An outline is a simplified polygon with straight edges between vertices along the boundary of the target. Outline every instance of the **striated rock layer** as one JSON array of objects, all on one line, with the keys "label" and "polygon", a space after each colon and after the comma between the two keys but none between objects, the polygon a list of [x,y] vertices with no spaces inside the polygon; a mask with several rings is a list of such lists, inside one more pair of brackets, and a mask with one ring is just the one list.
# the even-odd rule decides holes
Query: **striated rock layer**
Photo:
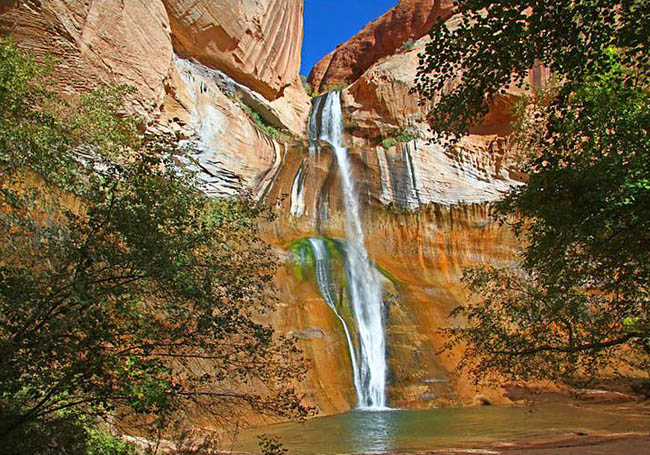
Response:
[{"label": "striated rock layer", "polygon": [[421,104],[418,96],[410,92],[419,61],[418,53],[422,52],[429,37],[423,37],[414,43],[411,49],[398,52],[375,63],[352,84],[342,91],[346,114],[346,129],[349,133],[349,147],[366,152],[361,156],[370,168],[375,168],[381,183],[376,185],[372,193],[383,204],[395,203],[399,207],[413,209],[427,203],[450,204],[490,202],[499,199],[514,186],[520,184],[523,177],[508,154],[506,136],[511,118],[508,112],[519,94],[513,93],[500,98],[487,119],[451,150],[431,140],[426,115],[431,103]]},{"label": "striated rock layer", "polygon": [[[267,125],[297,136],[305,135],[310,106],[308,96],[300,84],[298,75],[302,37],[302,0],[218,2],[206,1],[183,2],[155,0],[143,0],[87,2],[64,0],[7,1],[0,4],[0,35],[13,37],[20,46],[33,50],[40,56],[49,54],[56,58],[55,84],[62,93],[75,94],[89,91],[101,84],[129,84],[138,90],[129,100],[132,110],[151,124],[151,128],[174,133],[197,148],[203,176],[211,185],[211,192],[216,195],[232,195],[243,190],[261,194],[270,177],[269,171],[279,164],[280,144],[255,126],[250,113],[256,113]],[[215,30],[224,30],[232,36],[225,41],[234,43],[232,49]],[[181,53],[187,60],[177,57],[174,53]]]},{"label": "striated rock layer", "polygon": [[162,0],[170,16],[175,51],[182,57],[192,57],[208,67],[221,69],[236,80],[272,100],[282,95],[285,88],[296,81],[300,65],[300,52],[303,30],[303,1],[282,1],[242,0],[190,2],[182,0]]},{"label": "striated rock layer", "polygon": [[[277,128],[285,128],[297,136],[304,136],[309,110],[309,99],[299,79],[300,55],[303,33],[303,0],[248,0],[204,1],[162,0],[169,16],[174,51],[179,57],[195,61],[210,69],[220,70],[236,82],[261,95],[254,107],[268,123]],[[247,151],[245,143],[238,151],[238,155],[245,155]]]},{"label": "striated rock layer", "polygon": [[159,119],[160,123],[171,129],[193,147],[192,155],[200,165],[201,176],[207,184],[208,193],[217,197],[232,197],[246,190],[252,190],[254,194],[263,194],[280,164],[285,147],[259,129],[243,109],[246,105],[237,98],[238,89],[253,97],[252,93],[244,87],[240,87],[226,75],[218,71],[208,69],[198,64],[175,57],[169,81],[169,89],[164,100],[165,108]]},{"label": "striated rock layer", "polygon": [[3,1],[0,7],[0,34],[12,36],[20,45],[31,49],[40,55],[48,53],[57,59],[56,83],[63,93],[78,93],[94,88],[98,83],[113,84],[128,84],[137,88],[137,95],[132,98],[135,110],[142,115],[152,112],[158,107],[164,93],[164,84],[172,59],[172,47],[169,35],[169,20],[161,2],[146,0],[86,2],[59,0],[39,1]]}]

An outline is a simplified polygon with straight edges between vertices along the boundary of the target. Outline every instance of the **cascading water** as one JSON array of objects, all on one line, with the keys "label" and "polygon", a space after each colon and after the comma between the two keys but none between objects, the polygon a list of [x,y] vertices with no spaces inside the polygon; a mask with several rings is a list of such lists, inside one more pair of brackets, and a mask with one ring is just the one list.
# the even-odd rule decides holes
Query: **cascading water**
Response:
[{"label": "cascading water", "polygon": [[293,217],[294,216],[298,217],[303,215],[305,208],[305,200],[304,198],[305,182],[306,177],[302,163],[295,177],[292,187],[290,213]]},{"label": "cascading water", "polygon": [[360,408],[382,409],[386,407],[386,373],[385,338],[382,314],[382,288],[379,274],[372,265],[365,247],[358,200],[347,150],[343,144],[343,123],[340,96],[340,92],[330,92],[316,99],[309,126],[310,138],[313,141],[321,140],[330,144],[335,154],[340,172],[344,202],[345,227],[347,239],[345,259],[345,265],[349,296],[359,336],[358,360],[355,367],[355,383]]},{"label": "cascading water", "polygon": [[355,351],[349,329],[345,320],[341,315],[337,307],[336,302],[332,295],[333,283],[331,275],[331,263],[328,250],[325,244],[325,240],[321,238],[310,238],[309,241],[314,257],[314,268],[317,282],[320,292],[341,323],[344,331],[349,349],[353,372],[355,388],[357,392],[357,398],[359,402],[363,398],[360,394],[361,384],[358,365]]}]

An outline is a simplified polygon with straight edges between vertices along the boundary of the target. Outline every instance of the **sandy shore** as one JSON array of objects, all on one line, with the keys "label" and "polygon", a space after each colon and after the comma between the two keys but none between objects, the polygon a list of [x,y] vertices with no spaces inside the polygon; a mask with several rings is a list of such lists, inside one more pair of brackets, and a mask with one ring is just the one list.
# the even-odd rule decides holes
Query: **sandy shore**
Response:
[{"label": "sandy shore", "polygon": [[488,448],[466,449],[454,449],[418,452],[414,454],[394,454],[398,455],[532,455],[650,455],[650,434],[638,434],[621,434],[606,436],[589,436],[570,438],[540,443],[522,443],[508,444],[507,446],[497,445]]}]

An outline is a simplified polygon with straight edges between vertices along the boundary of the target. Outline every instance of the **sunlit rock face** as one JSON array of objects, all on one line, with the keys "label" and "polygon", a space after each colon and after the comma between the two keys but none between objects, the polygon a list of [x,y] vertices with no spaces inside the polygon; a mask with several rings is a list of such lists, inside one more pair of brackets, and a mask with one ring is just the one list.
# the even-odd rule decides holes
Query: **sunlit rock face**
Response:
[{"label": "sunlit rock face", "polygon": [[440,18],[447,18],[451,13],[452,2],[448,0],[402,0],[399,4],[377,19],[367,25],[356,35],[345,43],[341,44],[333,51],[316,64],[309,76],[309,81],[313,89],[319,92],[323,92],[342,83],[346,85],[356,81],[367,69],[381,58],[392,55],[401,47],[408,47],[412,42],[427,34],[432,24]]},{"label": "sunlit rock face", "polygon": [[269,101],[277,113],[281,124],[297,135],[303,135],[309,108],[309,100],[299,80],[300,54],[303,31],[303,1],[262,0],[196,1],[172,0],[163,0],[170,19],[174,51],[182,58],[193,59],[207,67],[220,70],[237,82],[260,94]]},{"label": "sunlit rock face", "polygon": [[300,50],[303,30],[302,1],[273,1],[251,0],[207,1],[163,0],[171,21],[175,52],[184,57],[193,57],[206,66],[221,69],[239,82],[262,94],[269,99],[274,99],[282,95],[284,89],[295,81],[300,65]]},{"label": "sunlit rock face", "polygon": [[[489,206],[525,180],[508,152],[510,110],[522,92],[514,90],[494,102],[489,116],[452,150],[432,142],[426,119],[428,104],[421,106],[418,97],[410,92],[418,63],[417,54],[423,50],[428,38],[415,34],[416,40],[407,47],[396,46],[389,51],[378,41],[367,45],[364,55],[380,55],[359,71],[356,62],[340,60],[335,74],[354,82],[342,90],[346,144],[358,192],[366,247],[373,261],[386,277],[384,297],[388,370],[388,405],[397,407],[424,408],[436,406],[476,404],[481,397],[495,403],[508,401],[499,391],[474,388],[463,376],[454,382],[451,374],[459,355],[457,350],[447,357],[438,354],[446,339],[439,330],[456,322],[449,319],[449,312],[470,298],[462,281],[463,269],[488,265],[514,267],[519,251],[518,241],[507,228],[494,223]],[[283,216],[265,232],[270,242],[289,251],[297,239],[311,238],[344,239],[346,235],[341,176],[337,160],[329,146],[291,148],[268,195],[268,201]],[[292,323],[286,309],[304,306],[308,323],[300,330],[317,329],[339,339],[338,344],[329,344],[328,356],[334,348],[340,363],[337,371],[322,370],[318,378],[310,377],[304,391],[323,390],[336,395],[337,399],[323,398],[323,412],[342,411],[354,406],[354,382],[343,328],[333,319],[334,325],[326,328],[314,319],[314,295],[319,293],[318,279],[303,272],[291,280],[291,269],[300,258],[290,257],[287,261],[286,278],[279,283],[283,305],[276,317],[278,327]],[[318,350],[324,339],[304,337],[299,340],[307,352],[313,352],[315,363],[324,362]],[[398,30],[397,15],[385,15],[364,29],[376,29],[379,22],[385,29]],[[332,57],[343,51],[335,51],[317,65],[311,77],[322,67],[335,68]],[[348,402],[340,402],[342,385],[346,386]],[[363,31],[340,49],[364,37]],[[329,310],[326,300],[321,294],[321,309]],[[440,7],[438,3],[426,2],[429,8]],[[340,368],[347,366],[347,375],[341,375]],[[450,18],[451,27],[458,18]]]},{"label": "sunlit rock face", "polygon": [[[280,164],[283,147],[256,127],[250,116],[251,112],[258,114],[265,124],[299,137],[305,135],[310,102],[298,79],[302,35],[302,1],[284,1],[182,2],[154,0],[105,1],[95,2],[50,0],[42,2],[5,1],[0,4],[0,35],[12,35],[20,46],[35,50],[40,56],[49,53],[57,59],[55,82],[62,93],[73,94],[84,93],[102,84],[129,84],[137,89],[129,101],[131,109],[150,123],[152,129],[176,133],[183,142],[194,145],[204,180],[209,183],[208,191],[215,196],[231,196],[246,190],[258,196],[263,194]],[[236,43],[230,49],[217,30],[225,30]]]},{"label": "sunlit rock face", "polygon": [[232,197],[244,191],[251,191],[256,195],[263,195],[279,168],[287,147],[277,142],[270,136],[259,130],[244,110],[244,98],[250,96],[250,100],[263,99],[245,87],[238,84],[223,73],[175,56],[169,82],[169,89],[164,100],[165,108],[159,119],[160,124],[184,138],[183,142],[192,146],[191,156],[199,163],[201,177],[207,184],[208,193],[217,197]]},{"label": "sunlit rock face", "polygon": [[400,51],[376,63],[343,92],[347,114],[347,130],[350,134],[350,142],[353,148],[374,149],[376,153],[368,165],[378,168],[382,182],[378,195],[382,203],[395,202],[398,206],[413,208],[425,203],[477,203],[497,200],[514,185],[519,184],[522,177],[507,153],[505,135],[511,119],[509,112],[518,97],[514,93],[498,100],[482,126],[476,128],[451,151],[431,140],[425,115],[431,104],[420,105],[419,96],[410,92],[419,61],[418,54],[422,52],[429,38],[424,37],[414,43],[411,49]]},{"label": "sunlit rock face", "polygon": [[140,115],[148,115],[157,109],[164,94],[164,82],[169,70],[172,59],[172,48],[169,32],[169,21],[164,7],[161,2],[144,0],[87,2],[79,1],[53,0],[38,2],[14,1],[8,0],[0,3],[0,35],[11,35],[19,45],[33,50],[40,55],[49,53],[59,60],[54,78],[62,93],[77,93],[92,89],[100,83],[113,84],[128,84],[137,88],[137,95],[131,98],[134,108]]}]

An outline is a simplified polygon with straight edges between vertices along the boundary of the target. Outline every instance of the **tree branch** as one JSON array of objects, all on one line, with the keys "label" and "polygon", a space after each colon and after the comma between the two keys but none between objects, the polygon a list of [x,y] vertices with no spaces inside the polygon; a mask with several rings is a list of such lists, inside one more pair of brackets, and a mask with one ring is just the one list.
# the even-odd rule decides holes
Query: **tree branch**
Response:
[{"label": "tree branch", "polygon": [[631,332],[622,337],[605,342],[584,344],[571,347],[544,345],[519,351],[491,351],[492,354],[512,356],[527,356],[537,354],[543,352],[575,353],[590,350],[598,350],[623,344],[632,339],[639,338],[643,338],[649,335],[637,332]]}]

